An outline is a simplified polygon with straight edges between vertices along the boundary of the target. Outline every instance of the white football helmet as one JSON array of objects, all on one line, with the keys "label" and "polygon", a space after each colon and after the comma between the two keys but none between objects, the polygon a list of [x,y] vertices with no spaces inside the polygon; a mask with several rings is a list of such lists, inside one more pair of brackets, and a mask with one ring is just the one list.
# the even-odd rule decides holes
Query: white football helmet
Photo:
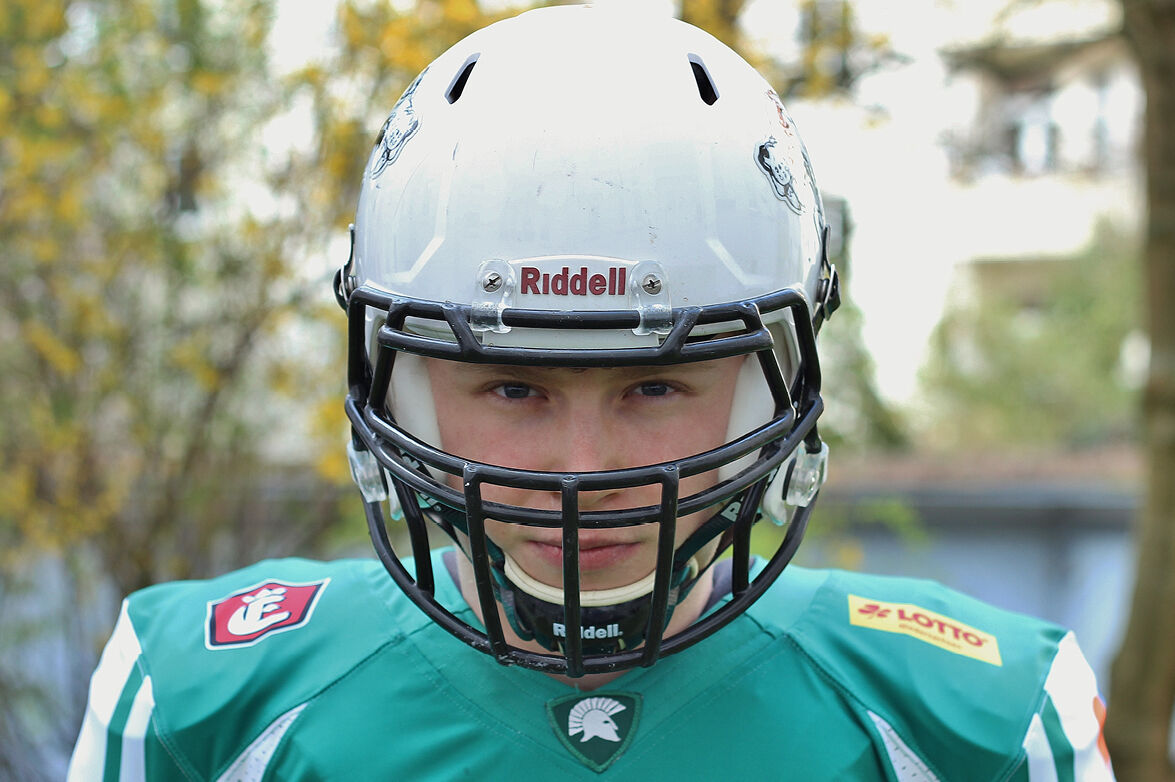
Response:
[{"label": "white football helmet", "polygon": [[[363,177],[350,258],[336,278],[336,295],[348,313],[350,453],[377,551],[394,579],[423,610],[459,638],[507,663],[575,675],[651,663],[704,637],[744,610],[779,574],[797,547],[825,470],[826,451],[815,430],[822,407],[815,334],[839,301],[837,277],[827,259],[823,209],[808,157],[794,124],[772,87],[737,54],[703,31],[680,21],[613,7],[563,6],[527,12],[474,33],[442,55],[412,82],[383,125]],[[598,472],[535,472],[473,462],[443,451],[422,356],[472,362],[579,367],[666,364],[751,354],[738,379],[727,444],[675,462]],[[576,545],[564,546],[564,590],[536,582],[512,563],[484,533],[485,518],[568,529],[659,523],[663,542],[654,574],[614,596],[579,591]],[[425,529],[431,522],[450,532],[473,564],[486,631],[461,621],[435,600]],[[678,635],[661,638],[672,611],[713,560],[698,561],[698,552],[715,540],[734,548],[732,600]],[[640,484],[661,485],[660,505],[613,512],[579,512],[578,493]],[[755,580],[748,572],[750,527],[763,515],[788,527],[779,551]],[[481,501],[484,483],[562,493],[563,511],[546,511]],[[416,571],[411,574],[389,544],[383,503],[408,520]],[[714,516],[674,551],[672,530],[677,518],[706,509]],[[499,603],[518,636],[538,641],[550,654],[529,652],[506,644],[496,608]],[[719,484],[692,496],[678,497],[678,478],[719,470]],[[555,627],[620,626],[619,637],[596,639],[554,632]],[[464,476],[464,492],[447,486],[444,475]]]}]

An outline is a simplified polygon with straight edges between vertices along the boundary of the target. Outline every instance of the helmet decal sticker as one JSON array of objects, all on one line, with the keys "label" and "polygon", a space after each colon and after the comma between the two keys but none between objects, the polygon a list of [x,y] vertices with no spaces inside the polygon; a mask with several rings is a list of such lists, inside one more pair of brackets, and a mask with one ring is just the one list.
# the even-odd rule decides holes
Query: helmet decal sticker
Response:
[{"label": "helmet decal sticker", "polygon": [[790,168],[786,163],[775,156],[775,150],[778,142],[775,136],[771,136],[758,146],[756,161],[761,169],[767,176],[777,197],[784,201],[795,213],[800,214],[803,210],[803,204],[797,191],[795,179]]},{"label": "helmet decal sticker", "polygon": [[617,759],[627,747],[635,734],[640,710],[640,696],[632,693],[609,692],[588,694],[577,693],[548,702],[547,711],[553,730],[564,746],[581,762],[598,772],[603,771]]},{"label": "helmet decal sticker", "polygon": [[766,93],[773,103],[779,124],[785,133],[790,136],[795,136],[794,124],[778,95],[773,89],[769,89]]},{"label": "helmet decal sticker", "polygon": [[377,139],[371,165],[371,178],[377,178],[389,165],[394,164],[408,140],[415,134],[420,124],[413,105],[414,94],[421,80],[427,71],[427,67],[411,83],[394,105],[390,114],[381,129]]},{"label": "helmet decal sticker", "polygon": [[[769,88],[766,92],[773,108],[774,117],[786,138],[784,142],[793,153],[798,145],[804,171],[798,175],[802,178],[806,177],[806,182],[802,182],[797,190],[793,179],[791,189],[797,196],[804,191],[804,186],[810,186],[813,194],[818,193],[811,162],[806,148],[799,139],[795,123],[776,92]],[[823,226],[825,221],[821,199],[815,198],[816,215],[819,225]],[[788,163],[784,167],[790,175],[800,164],[792,153],[788,158]],[[768,157],[774,158],[773,150],[769,150]],[[760,147],[760,157],[764,153]],[[792,201],[787,202],[792,206]]]},{"label": "helmet decal sticker", "polygon": [[205,626],[205,647],[211,650],[252,646],[268,635],[301,627],[310,620],[319,597],[331,579],[327,578],[320,581],[298,584],[275,580],[264,581],[220,599],[208,602]]}]

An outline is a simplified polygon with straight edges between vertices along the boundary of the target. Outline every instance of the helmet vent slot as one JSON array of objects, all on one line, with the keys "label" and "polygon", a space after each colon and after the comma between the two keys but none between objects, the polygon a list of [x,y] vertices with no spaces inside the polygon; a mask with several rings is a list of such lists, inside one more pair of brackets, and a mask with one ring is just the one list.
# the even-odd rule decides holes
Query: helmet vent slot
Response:
[{"label": "helmet vent slot", "polygon": [[708,105],[712,105],[718,100],[718,92],[701,57],[691,53],[688,57],[695,81],[702,101]]},{"label": "helmet vent slot", "polygon": [[445,95],[446,100],[451,104],[455,103],[461,96],[471,73],[478,60],[479,53],[475,53],[468,58],[455,77]]}]

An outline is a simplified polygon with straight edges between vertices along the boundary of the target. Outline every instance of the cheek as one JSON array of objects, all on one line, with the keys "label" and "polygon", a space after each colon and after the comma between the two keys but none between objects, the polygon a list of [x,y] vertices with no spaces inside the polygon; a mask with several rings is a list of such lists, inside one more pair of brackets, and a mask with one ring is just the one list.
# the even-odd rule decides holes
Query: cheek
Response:
[{"label": "cheek", "polygon": [[643,426],[639,420],[630,423],[641,432],[634,440],[635,454],[641,457],[641,464],[681,459],[717,448],[726,443],[730,416],[731,395],[721,392],[690,407],[684,415],[665,417],[652,426]]},{"label": "cheek", "polygon": [[[551,469],[541,461],[548,438],[537,436],[518,436],[515,432],[497,431],[476,425],[456,426],[442,424],[440,428],[442,448],[458,458],[489,465],[526,470]],[[499,500],[504,488],[489,484],[483,484],[482,495],[491,500]],[[451,487],[462,490],[462,476],[449,476],[447,480]]]},{"label": "cheek", "polygon": [[538,427],[528,427],[484,409],[485,401],[472,394],[459,395],[442,391],[434,395],[441,449],[463,459],[490,464],[527,469],[538,469],[535,458],[545,440],[549,440]]}]

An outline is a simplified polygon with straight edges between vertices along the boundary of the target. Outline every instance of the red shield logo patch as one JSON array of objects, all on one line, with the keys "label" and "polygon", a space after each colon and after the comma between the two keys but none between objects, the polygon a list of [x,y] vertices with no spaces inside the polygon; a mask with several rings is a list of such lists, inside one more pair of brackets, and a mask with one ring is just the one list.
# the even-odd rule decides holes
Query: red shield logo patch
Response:
[{"label": "red shield logo patch", "polygon": [[211,650],[250,646],[271,634],[301,627],[308,622],[320,595],[331,579],[327,578],[316,582],[297,584],[276,580],[264,581],[208,604],[206,627],[206,647]]}]

